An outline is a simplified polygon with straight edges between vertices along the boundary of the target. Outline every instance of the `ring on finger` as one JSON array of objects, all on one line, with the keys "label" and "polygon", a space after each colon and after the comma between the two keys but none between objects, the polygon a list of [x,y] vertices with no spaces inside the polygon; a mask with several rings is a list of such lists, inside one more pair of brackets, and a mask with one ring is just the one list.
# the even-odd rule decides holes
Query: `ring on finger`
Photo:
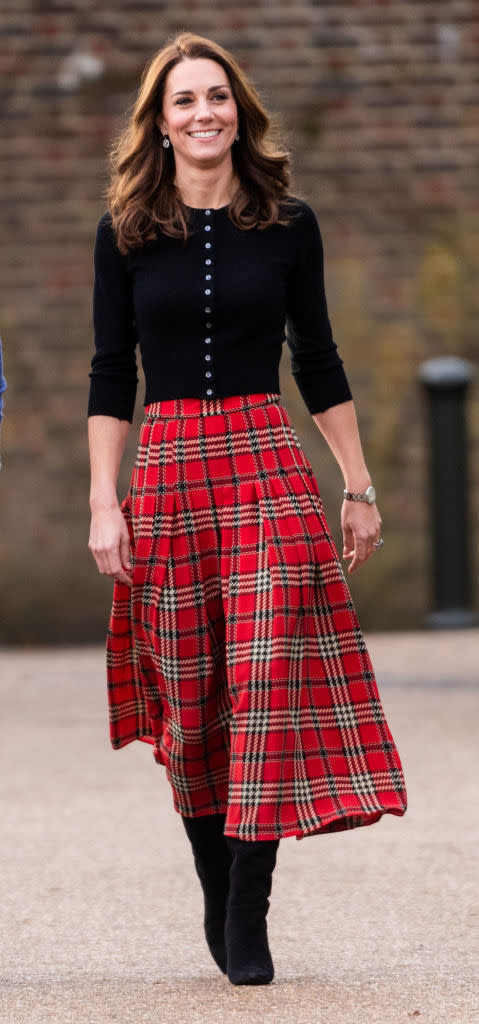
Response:
[{"label": "ring on finger", "polygon": [[384,545],[384,540],[381,538],[380,538],[375,542],[373,542],[373,547],[377,549],[378,549]]}]

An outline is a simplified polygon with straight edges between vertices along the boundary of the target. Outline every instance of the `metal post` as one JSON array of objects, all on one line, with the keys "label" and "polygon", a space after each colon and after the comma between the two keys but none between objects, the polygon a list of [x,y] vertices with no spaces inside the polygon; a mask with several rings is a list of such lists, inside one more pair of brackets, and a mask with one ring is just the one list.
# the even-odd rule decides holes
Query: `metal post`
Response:
[{"label": "metal post", "polygon": [[426,391],[428,407],[430,450],[429,493],[433,591],[434,605],[426,620],[429,627],[440,629],[474,627],[477,623],[477,616],[472,607],[472,598],[467,466],[467,446],[465,408],[466,391],[475,374],[475,367],[467,360],[456,357],[438,357],[422,363],[419,369],[419,377]]}]

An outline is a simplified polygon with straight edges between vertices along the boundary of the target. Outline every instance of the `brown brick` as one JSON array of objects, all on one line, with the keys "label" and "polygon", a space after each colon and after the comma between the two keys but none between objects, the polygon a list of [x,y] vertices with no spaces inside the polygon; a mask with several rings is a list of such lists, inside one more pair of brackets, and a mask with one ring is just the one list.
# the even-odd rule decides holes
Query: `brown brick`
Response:
[{"label": "brown brick", "polygon": [[[93,240],[107,182],[106,152],[151,56],[176,31],[186,26],[231,47],[282,126],[293,153],[294,183],[317,211],[324,239],[327,295],[332,325],[355,397],[367,461],[378,488],[387,543],[379,556],[350,580],[363,628],[421,627],[428,600],[429,567],[425,412],[416,374],[422,359],[451,352],[478,361],[479,204],[477,174],[479,8],[471,3],[444,4],[439,0],[381,3],[328,0],[286,3],[225,0],[219,9],[198,0],[173,5],[155,0],[100,4],[55,0],[33,7],[28,0],[4,0],[0,41],[4,98],[0,163],[1,198],[0,309],[7,389],[1,439],[3,458],[1,568],[8,608],[0,612],[0,641],[101,640],[112,585],[99,577],[87,547],[89,523],[86,410],[92,341]],[[315,470],[335,539],[340,547],[339,517],[342,482],[339,470],[303,404],[290,374],[286,344],[280,372],[284,397]],[[86,50],[104,62],[101,77],[62,89],[60,76],[75,54]],[[476,384],[468,402],[472,507],[476,513],[479,490],[479,408]],[[126,491],[134,457],[144,389],[140,382],[134,423],[120,473],[119,494]],[[477,573],[477,514],[473,514],[473,550]]]}]

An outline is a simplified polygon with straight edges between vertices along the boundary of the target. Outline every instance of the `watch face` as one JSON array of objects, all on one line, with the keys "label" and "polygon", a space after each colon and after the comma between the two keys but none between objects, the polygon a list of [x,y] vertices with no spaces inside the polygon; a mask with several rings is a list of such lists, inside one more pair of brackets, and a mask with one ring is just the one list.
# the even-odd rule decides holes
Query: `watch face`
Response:
[{"label": "watch face", "polygon": [[374,486],[370,485],[367,489],[365,493],[366,493],[368,502],[369,503],[371,504],[375,502],[376,498],[376,492]]}]

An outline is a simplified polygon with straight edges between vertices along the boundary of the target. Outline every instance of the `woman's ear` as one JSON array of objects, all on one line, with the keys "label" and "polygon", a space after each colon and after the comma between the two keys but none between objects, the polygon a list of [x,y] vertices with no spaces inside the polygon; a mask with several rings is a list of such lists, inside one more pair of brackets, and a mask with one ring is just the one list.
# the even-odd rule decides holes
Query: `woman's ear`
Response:
[{"label": "woman's ear", "polygon": [[165,122],[163,120],[161,115],[160,114],[156,116],[155,122],[158,128],[162,133],[162,134],[166,134],[167,133],[166,126]]}]

